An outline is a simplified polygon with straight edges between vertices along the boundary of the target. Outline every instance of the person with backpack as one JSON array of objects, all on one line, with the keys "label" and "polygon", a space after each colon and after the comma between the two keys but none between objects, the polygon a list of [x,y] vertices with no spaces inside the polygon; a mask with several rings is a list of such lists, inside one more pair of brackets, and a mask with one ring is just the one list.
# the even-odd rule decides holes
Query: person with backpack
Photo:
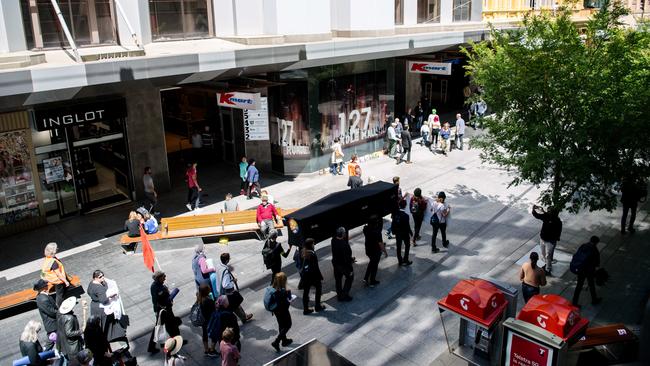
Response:
[{"label": "person with backpack", "polygon": [[290,290],[288,290],[286,285],[287,281],[287,275],[283,272],[278,272],[275,276],[272,286],[267,289],[268,297],[265,293],[264,304],[266,309],[272,312],[275,317],[278,324],[278,335],[271,345],[278,352],[280,352],[280,344],[284,347],[289,345],[294,341],[290,338],[287,338],[287,334],[292,325],[292,321],[289,309],[292,295]]},{"label": "person with backpack", "polygon": [[577,274],[577,282],[572,301],[573,305],[579,307],[579,297],[586,278],[588,284],[592,301],[592,305],[597,305],[603,300],[596,295],[594,279],[597,268],[600,266],[600,254],[597,245],[600,241],[598,236],[592,236],[589,242],[581,245],[572,258],[570,265],[570,269],[572,273]]},{"label": "person with backpack", "polygon": [[233,330],[234,335],[232,344],[236,345],[237,349],[241,352],[240,333],[240,328],[235,315],[232,310],[232,304],[230,304],[228,297],[224,295],[217,297],[216,304],[216,308],[211,317],[208,326],[208,333],[211,340],[214,344],[219,344],[222,339],[222,335],[225,329],[230,328]]},{"label": "person with backpack", "polygon": [[382,232],[382,221],[378,216],[374,215],[370,217],[368,224],[364,226],[363,231],[365,242],[365,252],[369,259],[369,262],[364,277],[363,281],[366,286],[374,287],[380,283],[380,282],[376,280],[376,276],[379,262],[383,252],[386,258],[388,255],[383,241]]},{"label": "person with backpack", "polygon": [[545,269],[547,277],[552,275],[553,254],[558,241],[560,240],[562,229],[562,222],[559,217],[559,211],[553,207],[549,207],[546,211],[539,206],[533,204],[532,215],[543,222],[540,234],[540,244],[542,256],[546,264]]},{"label": "person with backpack", "polygon": [[287,258],[292,248],[291,244],[289,244],[289,249],[285,252],[281,244],[277,241],[278,235],[277,230],[272,230],[262,250],[262,254],[264,263],[267,269],[271,269],[272,273],[271,278],[271,284],[273,284],[276,274],[282,272],[282,257]]},{"label": "person with backpack", "polygon": [[232,272],[235,269],[229,264],[230,260],[230,253],[225,252],[220,255],[221,264],[217,270],[218,274],[219,294],[227,296],[229,301],[230,309],[239,317],[243,324],[251,320],[253,317],[253,313],[246,313],[241,305],[243,301],[243,298],[240,293],[237,283],[237,279]]},{"label": "person with backpack", "polygon": [[446,249],[449,245],[449,242],[446,237],[446,231],[448,219],[451,210],[451,206],[445,202],[446,198],[446,194],[442,191],[438,193],[436,201],[431,206],[431,216],[430,223],[433,229],[431,242],[432,253],[438,253],[439,251],[436,245],[437,235],[438,231],[441,231],[442,244]]},{"label": "person with backpack", "polygon": [[[409,260],[409,256],[411,237],[413,233],[410,226],[409,216],[406,212],[406,201],[402,199],[399,203],[399,211],[394,214],[392,218],[392,222],[391,226],[393,234],[396,236],[396,245],[398,264],[407,266],[413,263]],[[402,244],[404,247],[404,256],[402,256]]]},{"label": "person with backpack", "polygon": [[413,247],[417,246],[416,241],[421,239],[420,235],[420,231],[427,207],[427,201],[422,195],[421,188],[416,188],[413,195],[410,199],[409,205],[411,214],[413,218],[414,224],[414,234],[412,240]]},{"label": "person with backpack", "polygon": [[[302,300],[303,304],[303,315],[309,315],[315,311],[318,312],[325,310],[325,306],[321,304],[322,284],[323,277],[320,271],[317,256],[314,250],[315,242],[311,237],[305,240],[302,252],[302,262],[300,272],[301,277],[300,281],[302,284],[303,292],[303,296]],[[309,308],[309,295],[311,287],[315,287],[315,308],[313,309]]]},{"label": "person with backpack", "polygon": [[530,262],[526,262],[522,265],[520,273],[520,280],[522,284],[522,295],[526,304],[532,296],[540,294],[540,286],[546,286],[546,278],[544,270],[536,265],[539,258],[538,253],[533,251],[530,255]]},{"label": "person with backpack", "polygon": [[[198,319],[197,319],[202,329],[202,340],[204,348],[204,355],[208,357],[214,357],[218,356],[216,349],[216,342],[213,341],[209,347],[208,342],[209,339],[208,334],[208,324],[215,310],[215,302],[211,296],[211,290],[209,286],[205,285],[201,285],[198,290],[196,303],[200,312]],[[195,311],[191,311],[191,319],[192,317],[192,313]],[[193,324],[196,322],[192,319]]]},{"label": "person with backpack", "polygon": [[[352,252],[347,235],[347,230],[343,227],[339,227],[331,241],[332,261],[337,299],[342,302],[347,302],[352,300],[352,298],[349,294],[354,276],[353,269],[353,264],[357,260],[352,256]],[[343,285],[342,284],[343,277],[345,277],[345,281]]]},{"label": "person with backpack", "polygon": [[215,272],[215,268],[208,266],[207,259],[205,252],[205,248],[203,243],[195,245],[195,252],[194,256],[192,260],[192,270],[194,275],[195,284],[198,290],[201,285],[211,285],[210,280],[210,274]]}]

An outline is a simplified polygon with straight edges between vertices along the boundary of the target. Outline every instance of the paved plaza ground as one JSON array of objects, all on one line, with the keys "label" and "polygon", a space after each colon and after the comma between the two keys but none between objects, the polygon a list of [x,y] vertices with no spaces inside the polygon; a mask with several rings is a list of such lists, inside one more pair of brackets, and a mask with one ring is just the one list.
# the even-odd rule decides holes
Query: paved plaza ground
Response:
[{"label": "paved plaza ground", "polygon": [[[413,266],[397,267],[394,240],[387,240],[389,257],[381,260],[378,277],[382,284],[374,288],[363,288],[361,281],[367,262],[360,228],[352,230],[350,235],[353,254],[357,259],[351,303],[340,303],[335,298],[329,241],[317,244],[317,252],[324,277],[323,299],[327,307],[326,312],[303,316],[301,301],[294,301],[291,310],[294,325],[288,334],[295,342],[287,351],[315,337],[357,365],[443,365],[460,363],[449,355],[436,304],[459,280],[478,275],[488,276],[519,287],[519,261],[537,245],[541,222],[532,217],[529,211],[539,192],[539,188],[530,186],[508,187],[510,173],[496,167],[482,164],[477,150],[454,151],[447,157],[432,154],[421,146],[415,144],[412,164],[397,165],[384,156],[361,162],[365,178],[390,181],[393,176],[401,176],[403,192],[412,192],[418,186],[429,198],[442,189],[453,209],[448,228],[449,248],[436,254],[430,252],[431,226],[424,224],[420,245],[411,249]],[[85,227],[78,227],[81,217],[36,232],[3,240],[3,258],[10,247],[11,267],[3,267],[0,273],[0,293],[25,288],[37,278],[40,264],[37,254],[49,240],[66,240],[69,251],[63,259],[69,272],[80,276],[85,286],[93,270],[101,269],[118,283],[131,324],[128,331],[133,353],[141,365],[161,365],[162,355],[150,356],[145,350],[154,319],[149,292],[151,279],[140,254],[124,255],[117,243],[118,236],[104,238],[103,234],[122,226],[126,213],[115,209],[108,214],[99,214]],[[590,305],[588,290],[581,295],[582,312],[594,325],[621,322],[637,332],[640,328],[642,304],[650,291],[650,284],[646,277],[650,269],[649,220],[645,206],[637,215],[637,234],[621,237],[618,224],[621,212],[584,212],[577,215],[561,213],[564,229],[558,249],[556,271],[541,293],[556,293],[570,299],[576,282],[575,276],[567,270],[571,254],[593,234],[601,237],[601,263],[611,274],[611,280],[597,291],[605,300],[598,306]],[[245,238],[226,245],[214,243],[206,245],[208,256],[215,259],[224,251],[230,252],[244,298],[244,308],[255,315],[254,321],[242,326],[242,365],[260,365],[279,356],[270,345],[277,333],[277,321],[263,308],[262,297],[271,273],[263,266],[260,241]],[[191,326],[187,315],[194,300],[194,283],[191,269],[192,247],[202,239],[185,239],[152,243],[161,267],[167,274],[168,283],[181,289],[174,306],[176,314],[183,317],[182,336],[190,342],[182,350],[191,365],[216,365],[218,360],[204,358],[199,329]],[[328,193],[346,189],[347,177],[315,174],[265,182],[262,171],[263,182],[282,208],[303,207]],[[36,310],[0,320],[0,365],[7,365],[18,356],[18,337],[28,319],[40,319]],[[183,189],[161,196],[163,215],[183,212]],[[290,257],[284,260],[284,270],[289,274],[289,288],[297,289],[298,275]],[[204,213],[220,211],[216,187],[203,186],[213,203],[203,209]],[[253,207],[260,201],[238,198],[243,209]],[[20,241],[24,241],[26,254],[21,256]],[[74,312],[82,314],[79,305]],[[79,238],[74,235],[76,224]]]}]

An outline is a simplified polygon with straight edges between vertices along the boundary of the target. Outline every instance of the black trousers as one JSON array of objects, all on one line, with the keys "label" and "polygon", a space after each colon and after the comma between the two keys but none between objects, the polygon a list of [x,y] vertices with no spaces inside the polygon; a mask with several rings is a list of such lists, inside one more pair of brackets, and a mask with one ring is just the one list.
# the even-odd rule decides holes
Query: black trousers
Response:
[{"label": "black trousers", "polygon": [[58,308],[65,299],[66,297],[66,292],[67,288],[65,284],[61,283],[62,284],[57,284],[53,287],[55,287],[55,300],[57,307]]},{"label": "black trousers", "polygon": [[623,213],[621,221],[621,230],[625,230],[627,220],[628,212],[631,211],[629,225],[627,226],[629,230],[633,229],[633,226],[636,218],[637,206],[638,202],[636,202],[632,204],[623,204]]},{"label": "black trousers", "polygon": [[436,249],[436,241],[438,230],[440,230],[443,244],[444,246],[447,241],[446,236],[446,223],[436,223],[431,225],[433,230],[432,235],[432,240],[431,245],[432,249]]},{"label": "black trousers", "polygon": [[578,274],[577,282],[572,301],[573,305],[579,305],[579,297],[586,278],[587,280],[591,296],[592,302],[597,299],[595,288],[594,277],[594,273]]},{"label": "black trousers", "polygon": [[[170,337],[174,337],[180,335],[180,331],[179,326],[181,322],[180,318],[175,317],[174,312],[170,309],[164,311],[161,317],[161,321],[164,325],[166,330]],[[155,330],[155,326],[152,330],[149,341],[148,351],[151,352],[157,349],[156,344],[153,340]],[[154,314],[156,321],[158,318],[158,314]]]},{"label": "black trousers", "polygon": [[364,277],[364,279],[367,283],[371,284],[376,281],[376,276],[378,268],[378,265],[380,261],[381,257],[381,253],[377,253],[372,255],[368,255],[369,261]]},{"label": "black trousers", "polygon": [[197,187],[193,187],[188,189],[188,195],[187,202],[193,209],[197,208],[199,199],[199,191]]},{"label": "black trousers", "polygon": [[414,225],[414,240],[420,236],[420,232],[424,217],[424,215],[422,214],[413,214],[412,217],[413,217]]},{"label": "black trousers", "polygon": [[276,318],[278,325],[278,329],[279,333],[275,340],[275,342],[285,341],[287,339],[286,335],[292,326],[292,322],[290,314],[287,308],[286,311],[275,312],[274,314]]},{"label": "black trousers", "polygon": [[524,302],[527,303],[530,299],[532,297],[535,295],[540,294],[540,289],[539,287],[535,287],[522,282],[522,295],[524,299]]},{"label": "black trousers", "polygon": [[[409,262],[410,243],[410,239],[409,235],[397,234],[396,237],[396,243],[397,255],[398,263],[400,264],[404,262]],[[404,244],[404,256],[402,257],[401,249]]]},{"label": "black trousers", "polygon": [[303,305],[303,309],[306,310],[309,308],[309,295],[312,285],[315,289],[315,306],[320,308],[321,304],[322,286],[322,281],[312,281],[306,280],[308,281],[303,281],[303,299],[302,297]]},{"label": "black trousers", "polygon": [[[349,292],[351,288],[354,276],[352,271],[349,272],[337,267],[338,266],[333,266],[334,270],[335,284],[337,296],[340,299],[345,298],[343,297],[349,296]],[[345,282],[342,284],[343,277],[345,277]]]},{"label": "black trousers", "polygon": [[261,190],[259,182],[256,182],[252,183],[248,188],[248,198],[252,198],[253,191],[256,191],[258,196],[261,197]]}]

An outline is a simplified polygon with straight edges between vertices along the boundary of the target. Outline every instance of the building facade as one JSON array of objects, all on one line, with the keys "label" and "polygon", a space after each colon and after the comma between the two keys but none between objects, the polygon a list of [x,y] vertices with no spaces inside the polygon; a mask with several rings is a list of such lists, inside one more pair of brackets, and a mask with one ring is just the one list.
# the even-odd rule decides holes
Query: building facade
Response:
[{"label": "building facade", "polygon": [[[470,81],[465,78],[459,46],[486,38],[489,20],[500,28],[515,27],[525,11],[552,11],[550,2],[483,0],[309,0],[13,0],[0,2],[0,231],[2,235],[74,215],[140,199],[142,192],[141,175],[145,166],[152,167],[159,192],[171,189],[170,174],[179,162],[194,158],[189,152],[199,144],[212,160],[234,165],[244,156],[256,158],[259,168],[289,175],[317,171],[328,166],[333,139],[341,139],[347,155],[372,153],[383,149],[386,120],[403,115],[420,100],[444,113],[462,110]],[[575,9],[578,16],[588,15],[582,5]]]}]

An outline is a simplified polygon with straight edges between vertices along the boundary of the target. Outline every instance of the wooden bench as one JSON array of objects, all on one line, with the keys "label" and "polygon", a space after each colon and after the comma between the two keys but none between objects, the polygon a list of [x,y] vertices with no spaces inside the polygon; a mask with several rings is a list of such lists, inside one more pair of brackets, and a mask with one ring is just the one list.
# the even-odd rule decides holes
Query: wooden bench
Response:
[{"label": "wooden bench", "polygon": [[[256,220],[256,210],[246,210],[211,214],[205,214],[171,217],[161,219],[158,233],[147,235],[148,241],[177,238],[204,237],[245,233],[254,233],[261,239],[260,230]],[[124,246],[129,245],[133,245],[135,251],[135,245],[141,241],[142,237],[130,237],[123,235],[120,239],[119,243]],[[282,209],[277,209],[280,218],[295,211],[295,209]],[[275,229],[280,229],[284,227],[282,220],[275,224]]]},{"label": "wooden bench", "polygon": [[[0,312],[2,315],[0,318],[6,318],[5,314],[11,310],[15,310],[35,304],[36,297],[39,293],[31,289],[25,289],[20,291],[1,296],[0,297]],[[68,294],[75,296],[81,296],[83,293],[83,289],[81,286],[79,276],[73,276],[70,282],[71,286],[68,290]]]}]

